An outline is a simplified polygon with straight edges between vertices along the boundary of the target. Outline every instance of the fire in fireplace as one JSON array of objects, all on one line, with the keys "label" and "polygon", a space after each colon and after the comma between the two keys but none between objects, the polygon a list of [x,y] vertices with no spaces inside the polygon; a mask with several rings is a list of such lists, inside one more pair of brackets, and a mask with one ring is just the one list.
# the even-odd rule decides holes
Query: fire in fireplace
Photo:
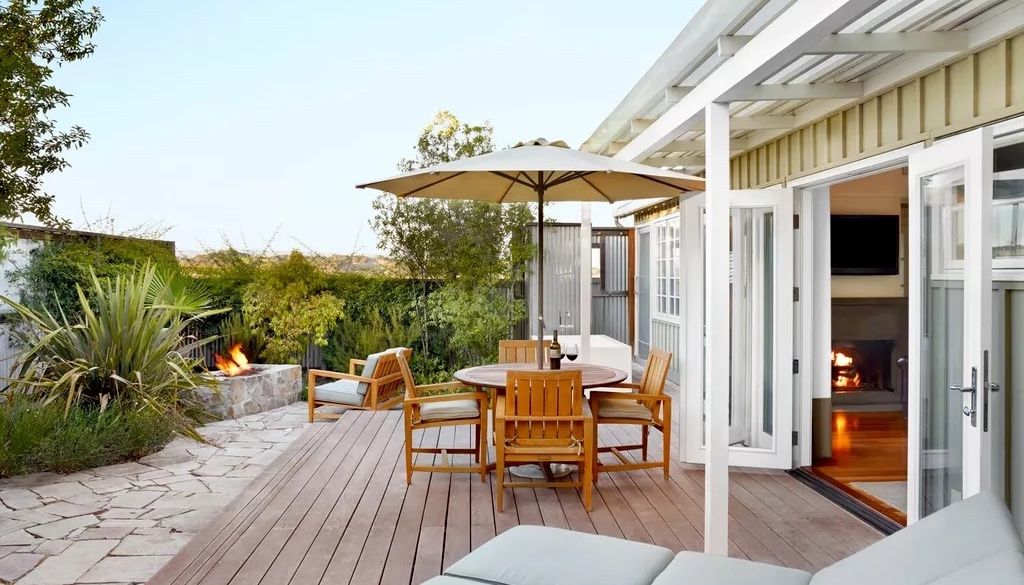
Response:
[{"label": "fire in fireplace", "polygon": [[896,343],[894,340],[869,340],[867,341],[843,341],[834,343],[831,355],[832,375],[832,389],[838,391],[863,390],[875,390],[894,391],[892,356]]},{"label": "fire in fireplace", "polygon": [[226,357],[216,352],[214,355],[214,362],[219,371],[225,376],[229,377],[238,376],[244,376],[253,373],[255,368],[249,361],[242,349],[241,344],[236,343],[229,348]]}]

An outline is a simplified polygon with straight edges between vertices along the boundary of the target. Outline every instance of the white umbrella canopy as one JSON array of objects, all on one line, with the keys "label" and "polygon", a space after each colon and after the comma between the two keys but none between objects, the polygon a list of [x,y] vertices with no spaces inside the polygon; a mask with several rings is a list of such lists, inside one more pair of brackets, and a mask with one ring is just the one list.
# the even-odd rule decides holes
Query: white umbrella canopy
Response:
[{"label": "white umbrella canopy", "polygon": [[572,149],[561,141],[550,142],[540,138],[517,144],[511,148],[442,164],[357,186],[381,190],[403,198],[410,197],[477,201],[495,203],[538,203],[538,368],[543,366],[543,316],[544,202],[615,202],[639,199],[675,196],[684,191],[704,191],[704,179],[667,170]]},{"label": "white umbrella canopy", "polygon": [[564,142],[536,139],[508,149],[450,162],[357,186],[382,190],[401,197],[471,200],[495,203],[527,203],[564,201],[587,202],[616,202],[628,200],[673,196],[683,191],[704,191],[704,179],[658,168],[571,149]]}]

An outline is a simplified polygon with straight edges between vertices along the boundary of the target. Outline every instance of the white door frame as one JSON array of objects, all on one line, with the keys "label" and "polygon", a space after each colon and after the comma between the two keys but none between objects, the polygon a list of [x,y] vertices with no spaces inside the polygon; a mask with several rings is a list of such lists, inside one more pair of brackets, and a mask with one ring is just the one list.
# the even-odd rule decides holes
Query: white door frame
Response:
[{"label": "white door frame", "polygon": [[[773,417],[772,449],[732,446],[729,450],[729,465],[789,469],[793,462],[791,436],[793,425],[793,378],[790,366],[793,353],[793,305],[791,293],[793,282],[793,198],[791,189],[756,189],[730,191],[730,208],[774,208],[774,248],[775,270],[773,275],[774,295]],[[682,446],[685,461],[699,463],[704,461],[703,430],[704,342],[703,266],[702,217],[703,193],[686,198],[683,202],[682,215],[685,302],[682,322],[685,332],[685,368],[682,373],[681,388],[684,396],[682,410],[684,416]],[[752,407],[748,413],[752,418],[762,411]]]}]

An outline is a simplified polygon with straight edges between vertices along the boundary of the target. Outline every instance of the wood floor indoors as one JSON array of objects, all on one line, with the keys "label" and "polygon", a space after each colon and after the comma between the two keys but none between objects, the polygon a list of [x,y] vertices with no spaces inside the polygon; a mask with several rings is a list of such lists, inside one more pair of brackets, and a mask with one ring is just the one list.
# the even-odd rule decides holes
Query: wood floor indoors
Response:
[{"label": "wood floor indoors", "polygon": [[[518,488],[507,492],[504,513],[496,512],[493,473],[484,482],[470,474],[417,473],[409,488],[404,480],[402,412],[348,412],[337,422],[316,423],[150,581],[151,585],[186,584],[406,584],[423,582],[498,533],[518,524],[541,524],[659,544],[678,551],[703,549],[703,473],[700,467],[673,462],[669,481],[657,469],[601,474],[590,514],[584,510],[578,490]],[[730,555],[810,570],[820,569],[880,539],[880,534],[784,472],[736,469],[730,475]],[[470,444],[470,427],[425,430],[416,440],[422,445]],[[629,426],[601,429],[604,445],[638,440]]]},{"label": "wood floor indoors", "polygon": [[902,412],[834,412],[832,416],[832,457],[815,461],[812,472],[901,525],[906,525],[906,512],[861,489],[854,484],[869,482],[905,482],[907,478],[907,422]]}]

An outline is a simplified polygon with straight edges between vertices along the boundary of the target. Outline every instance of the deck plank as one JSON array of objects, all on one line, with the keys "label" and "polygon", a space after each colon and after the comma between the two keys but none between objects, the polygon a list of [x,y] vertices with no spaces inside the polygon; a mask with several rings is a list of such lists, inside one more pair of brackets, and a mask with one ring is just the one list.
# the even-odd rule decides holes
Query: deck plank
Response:
[{"label": "deck plank", "polygon": [[[406,486],[401,411],[347,413],[338,422],[313,425],[149,582],[155,585],[183,584],[220,585],[309,583],[407,585],[421,583],[503,531],[520,524],[540,524],[655,543],[677,550],[700,550],[703,545],[703,473],[700,467],[672,460],[669,480],[657,469],[601,474],[595,489],[593,511],[584,510],[579,489],[508,488],[505,512],[496,511],[494,474],[481,483],[478,475],[416,473]],[[878,540],[881,535],[785,473],[737,468],[730,471],[730,555],[816,571]],[[469,446],[473,435],[468,427],[429,429],[413,437],[419,446]],[[601,428],[601,444],[635,443],[639,435],[635,427]],[[418,454],[415,459],[422,464],[440,461],[440,455]],[[650,452],[660,458],[660,437],[653,433]],[[471,455],[451,455],[453,464],[469,464]]]}]

